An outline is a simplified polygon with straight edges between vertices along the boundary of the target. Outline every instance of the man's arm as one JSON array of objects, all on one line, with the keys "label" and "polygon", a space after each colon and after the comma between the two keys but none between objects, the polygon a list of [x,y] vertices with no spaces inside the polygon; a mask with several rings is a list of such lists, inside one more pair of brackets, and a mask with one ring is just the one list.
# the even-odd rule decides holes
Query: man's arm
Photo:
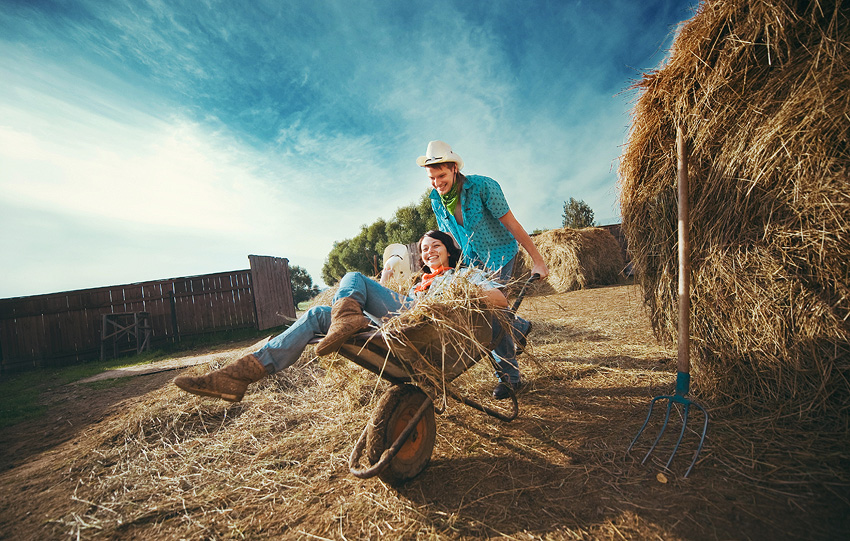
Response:
[{"label": "man's arm", "polygon": [[546,278],[549,273],[548,267],[534,244],[531,238],[522,226],[513,215],[512,211],[508,211],[505,215],[498,219],[508,230],[532,258],[533,266],[531,272],[533,274],[539,274],[541,279]]}]

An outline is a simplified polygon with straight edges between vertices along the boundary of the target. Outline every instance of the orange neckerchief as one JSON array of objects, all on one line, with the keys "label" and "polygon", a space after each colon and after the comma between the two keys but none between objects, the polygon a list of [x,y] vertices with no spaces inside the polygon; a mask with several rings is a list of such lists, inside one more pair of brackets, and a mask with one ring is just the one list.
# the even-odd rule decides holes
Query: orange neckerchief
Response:
[{"label": "orange neckerchief", "polygon": [[452,269],[449,267],[439,266],[434,269],[432,273],[428,274],[424,274],[420,283],[415,287],[415,292],[421,292],[427,290],[431,285],[434,279],[446,271]]}]

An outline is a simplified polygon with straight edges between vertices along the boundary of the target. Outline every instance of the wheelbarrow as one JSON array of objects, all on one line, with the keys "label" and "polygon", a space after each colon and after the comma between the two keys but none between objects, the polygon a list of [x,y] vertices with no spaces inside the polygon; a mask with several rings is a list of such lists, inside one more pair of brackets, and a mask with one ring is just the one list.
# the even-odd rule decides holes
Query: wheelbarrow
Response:
[{"label": "wheelbarrow", "polygon": [[[510,422],[518,416],[518,399],[511,388],[508,411],[496,410],[455,392],[448,384],[485,357],[493,361],[488,352],[501,336],[493,340],[492,322],[485,314],[472,314],[473,344],[463,347],[445,340],[433,322],[427,321],[400,329],[367,331],[356,334],[342,345],[337,353],[392,384],[383,394],[354,447],[349,458],[349,470],[356,478],[367,479],[377,476],[389,485],[398,485],[416,476],[423,471],[430,461],[436,439],[436,413],[444,413],[446,404],[444,400],[439,408],[435,406],[433,376],[436,371],[444,383],[442,387],[445,394],[466,405],[504,422]],[[539,276],[533,275],[523,286],[510,310],[510,316],[517,310],[528,287]],[[432,390],[431,397],[424,389]],[[364,454],[368,465],[363,465]],[[319,342],[319,336],[310,343]]]}]

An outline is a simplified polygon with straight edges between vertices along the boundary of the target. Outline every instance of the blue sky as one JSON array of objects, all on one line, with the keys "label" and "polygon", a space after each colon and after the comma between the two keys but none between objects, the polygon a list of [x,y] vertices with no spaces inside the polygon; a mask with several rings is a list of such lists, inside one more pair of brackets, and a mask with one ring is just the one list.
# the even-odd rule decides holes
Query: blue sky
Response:
[{"label": "blue sky", "polygon": [[432,138],[448,141],[467,163],[463,172],[490,176],[499,181],[516,216],[528,231],[561,226],[563,202],[574,196],[590,205],[600,223],[618,222],[617,163],[629,131],[633,81],[662,62],[678,24],[693,16],[696,0],[506,1],[332,1],[0,0],[0,297],[12,297],[248,268],[248,254],[282,256],[307,269],[316,281],[333,242],[355,236],[363,224],[391,218],[397,208],[416,202],[429,186],[423,171],[414,162]]}]

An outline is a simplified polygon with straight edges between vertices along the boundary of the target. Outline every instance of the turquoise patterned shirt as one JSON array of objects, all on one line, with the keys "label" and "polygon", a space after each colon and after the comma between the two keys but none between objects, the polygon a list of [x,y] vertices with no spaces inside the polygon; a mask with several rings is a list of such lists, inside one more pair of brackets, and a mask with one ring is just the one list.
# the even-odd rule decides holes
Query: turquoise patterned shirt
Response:
[{"label": "turquoise patterned shirt", "polygon": [[468,175],[462,188],[461,199],[463,226],[459,225],[456,219],[444,206],[437,191],[433,189],[430,194],[431,204],[440,230],[451,233],[463,250],[463,264],[486,269],[495,272],[515,257],[518,251],[518,242],[499,220],[511,210],[498,183],[491,178],[478,175]]}]

